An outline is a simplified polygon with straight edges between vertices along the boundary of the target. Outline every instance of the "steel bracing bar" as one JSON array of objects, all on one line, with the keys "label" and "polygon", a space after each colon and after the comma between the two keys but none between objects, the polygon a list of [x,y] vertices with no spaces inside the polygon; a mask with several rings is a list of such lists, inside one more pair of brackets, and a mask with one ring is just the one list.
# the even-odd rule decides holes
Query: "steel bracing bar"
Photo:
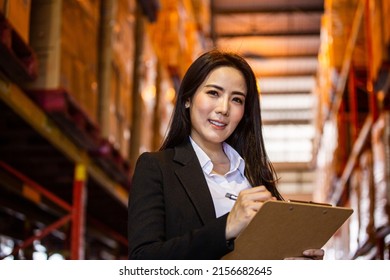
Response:
[{"label": "steel bracing bar", "polygon": [[103,232],[107,232],[107,236],[109,236],[119,242],[123,245],[127,247],[128,246],[128,242],[127,238],[115,231],[105,225],[96,219],[89,217],[88,218],[89,223],[95,227]]},{"label": "steel bracing bar", "polygon": [[0,161],[0,167],[1,167],[8,172],[19,179],[39,193],[69,212],[72,210],[72,206],[68,203],[52,193],[26,176],[20,172],[16,170],[2,161]]},{"label": "steel bracing bar", "polygon": [[2,257],[1,259],[3,259],[11,255],[15,255],[19,252],[18,251],[32,245],[35,240],[40,240],[51,233],[52,232],[65,224],[72,218],[72,214],[69,214],[64,216],[55,222],[51,224],[43,229],[39,231],[39,233],[25,240],[19,245],[14,248],[11,254]]}]

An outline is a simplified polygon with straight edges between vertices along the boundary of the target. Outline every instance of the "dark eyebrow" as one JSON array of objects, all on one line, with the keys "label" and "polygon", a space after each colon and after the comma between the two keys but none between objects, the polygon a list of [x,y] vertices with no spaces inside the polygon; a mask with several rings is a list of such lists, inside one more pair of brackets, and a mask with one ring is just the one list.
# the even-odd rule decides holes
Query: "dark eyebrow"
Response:
[{"label": "dark eyebrow", "polygon": [[[205,85],[205,87],[210,87],[215,88],[221,91],[224,91],[224,88],[220,86],[212,84],[207,84],[209,85]],[[236,92],[233,92],[233,94],[240,95],[244,97],[246,97],[246,94],[242,92],[238,91],[234,91]]]},{"label": "dark eyebrow", "polygon": [[235,91],[235,92],[232,93],[238,95],[239,95],[245,98],[246,98],[246,94],[244,93]]},{"label": "dark eyebrow", "polygon": [[210,87],[215,88],[222,91],[225,90],[220,86],[212,84],[207,84],[209,85],[205,85],[205,87]]}]

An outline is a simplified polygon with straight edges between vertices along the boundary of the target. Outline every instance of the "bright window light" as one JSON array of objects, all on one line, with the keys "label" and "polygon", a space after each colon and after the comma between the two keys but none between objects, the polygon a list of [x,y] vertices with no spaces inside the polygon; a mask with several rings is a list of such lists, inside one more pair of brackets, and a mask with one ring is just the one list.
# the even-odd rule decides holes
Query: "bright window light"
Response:
[{"label": "bright window light", "polygon": [[313,97],[311,94],[285,94],[269,95],[265,94],[261,96],[260,102],[262,111],[267,110],[300,109],[310,109],[314,106]]},{"label": "bright window light", "polygon": [[265,125],[263,129],[266,150],[269,157],[272,162],[310,162],[312,159],[313,144],[312,140],[314,136],[314,127],[310,125]]},{"label": "bright window light", "polygon": [[286,124],[288,125],[264,125],[263,128],[263,134],[266,139],[292,139],[313,138],[315,135],[315,131],[314,126],[309,124],[307,125],[303,124],[299,125]]}]

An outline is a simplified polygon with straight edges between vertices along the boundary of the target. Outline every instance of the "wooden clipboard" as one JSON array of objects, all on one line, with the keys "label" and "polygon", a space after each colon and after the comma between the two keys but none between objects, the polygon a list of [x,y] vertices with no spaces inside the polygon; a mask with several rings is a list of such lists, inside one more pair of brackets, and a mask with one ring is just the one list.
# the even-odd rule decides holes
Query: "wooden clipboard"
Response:
[{"label": "wooden clipboard", "polygon": [[269,260],[274,260],[283,259],[287,257],[294,257],[301,256],[303,251],[307,249],[318,249],[323,247],[326,243],[350,216],[353,212],[351,208],[337,207],[333,207],[328,205],[313,203],[274,201],[267,201],[253,219],[247,227],[235,240],[235,249],[221,259],[230,260],[258,260],[262,259]]}]

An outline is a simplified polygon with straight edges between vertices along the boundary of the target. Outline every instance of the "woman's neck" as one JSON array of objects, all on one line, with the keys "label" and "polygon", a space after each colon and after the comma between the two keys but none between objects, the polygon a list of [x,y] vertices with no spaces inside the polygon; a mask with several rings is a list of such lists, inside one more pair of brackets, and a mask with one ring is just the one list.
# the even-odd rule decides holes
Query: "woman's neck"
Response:
[{"label": "woman's neck", "polygon": [[205,146],[197,144],[201,147],[201,148],[207,155],[210,159],[213,164],[213,171],[211,172],[223,175],[227,173],[230,169],[230,161],[226,154],[225,154],[222,143],[219,144]]}]

